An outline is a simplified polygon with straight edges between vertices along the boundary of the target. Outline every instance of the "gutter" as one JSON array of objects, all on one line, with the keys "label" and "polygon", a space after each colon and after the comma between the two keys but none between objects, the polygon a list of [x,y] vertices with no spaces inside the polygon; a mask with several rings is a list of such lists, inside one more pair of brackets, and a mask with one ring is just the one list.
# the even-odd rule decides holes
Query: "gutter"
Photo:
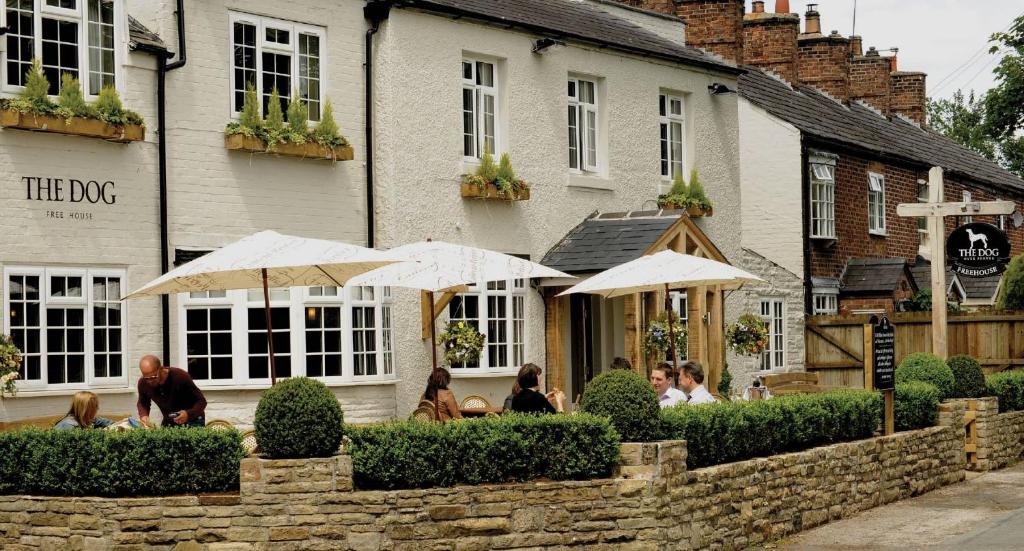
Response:
[{"label": "gutter", "polygon": [[810,240],[811,226],[809,203],[810,180],[808,168],[809,158],[808,145],[803,132],[801,132],[801,159],[800,163],[801,179],[801,204],[803,263],[804,291],[804,311],[805,315],[813,313],[813,296],[811,260],[811,249],[812,245]]},{"label": "gutter", "polygon": [[366,180],[366,247],[375,248],[375,214],[374,191],[374,155],[373,144],[374,140],[373,97],[373,37],[379,30],[381,23],[389,17],[390,10],[394,0],[370,1],[364,8],[364,17],[370,21],[370,28],[366,31],[364,57],[364,86],[365,90],[364,107],[364,128]]}]

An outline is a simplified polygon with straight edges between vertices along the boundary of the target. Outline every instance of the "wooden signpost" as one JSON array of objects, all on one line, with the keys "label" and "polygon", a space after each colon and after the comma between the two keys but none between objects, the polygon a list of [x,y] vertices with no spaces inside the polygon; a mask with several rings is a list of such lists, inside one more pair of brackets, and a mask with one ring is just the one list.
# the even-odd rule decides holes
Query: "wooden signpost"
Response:
[{"label": "wooden signpost", "polygon": [[869,324],[865,326],[865,388],[871,388],[882,391],[884,400],[884,434],[889,435],[894,433],[894,399],[895,377],[895,330],[888,317],[884,316],[875,324]]},{"label": "wooden signpost", "polygon": [[943,359],[948,359],[947,344],[947,312],[944,306],[946,302],[946,265],[945,230],[944,217],[949,216],[998,215],[1009,215],[1015,211],[1015,203],[1008,201],[976,202],[943,202],[943,170],[939,167],[933,167],[929,172],[928,203],[906,203],[897,205],[897,215],[905,217],[927,217],[930,248],[932,299],[932,352]]}]

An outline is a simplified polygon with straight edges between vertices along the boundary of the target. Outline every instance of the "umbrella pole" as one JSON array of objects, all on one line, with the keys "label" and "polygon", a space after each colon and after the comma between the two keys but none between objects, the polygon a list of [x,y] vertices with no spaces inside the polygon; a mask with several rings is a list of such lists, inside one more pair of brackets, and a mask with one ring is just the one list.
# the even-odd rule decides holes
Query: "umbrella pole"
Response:
[{"label": "umbrella pole", "polygon": [[673,366],[672,364],[673,373],[677,372],[677,365],[676,342],[674,330],[674,325],[672,319],[672,315],[673,311],[671,301],[670,293],[668,284],[666,282],[665,287],[665,302],[669,329],[671,353]]},{"label": "umbrella pole", "polygon": [[[434,315],[435,299],[433,291],[427,291],[430,307],[429,315],[430,317],[430,328],[431,338],[430,342],[432,361],[432,369],[431,376],[433,376],[434,371],[438,370],[436,348],[436,319]],[[435,412],[435,421],[440,422],[439,407],[439,392],[436,391],[433,401]]]},{"label": "umbrella pole", "polygon": [[265,314],[267,330],[267,334],[268,350],[270,366],[270,376],[272,386],[276,384],[276,371],[275,358],[273,346],[273,337],[271,319],[270,299],[269,294],[267,270],[261,269],[265,304]]}]

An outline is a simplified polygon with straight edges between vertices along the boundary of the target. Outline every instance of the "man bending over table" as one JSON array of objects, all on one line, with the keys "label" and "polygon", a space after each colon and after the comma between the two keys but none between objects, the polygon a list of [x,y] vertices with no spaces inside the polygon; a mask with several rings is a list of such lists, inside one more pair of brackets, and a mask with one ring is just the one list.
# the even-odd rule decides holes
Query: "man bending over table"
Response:
[{"label": "man bending over table", "polygon": [[150,425],[151,403],[155,402],[163,416],[162,426],[167,427],[185,426],[194,427],[205,426],[205,410],[207,402],[203,394],[186,371],[174,367],[162,366],[160,359],[152,355],[142,357],[139,364],[141,375],[137,385],[138,393],[137,407],[140,419],[145,425]]}]

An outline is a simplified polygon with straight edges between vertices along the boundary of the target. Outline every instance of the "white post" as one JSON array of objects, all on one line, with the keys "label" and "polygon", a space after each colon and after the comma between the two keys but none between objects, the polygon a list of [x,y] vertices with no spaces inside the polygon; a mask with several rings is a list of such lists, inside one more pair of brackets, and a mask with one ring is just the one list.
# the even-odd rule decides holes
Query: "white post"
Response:
[{"label": "white post", "polygon": [[[945,268],[945,243],[944,218],[942,214],[928,216],[927,221],[931,253],[932,320],[932,353],[943,359],[947,359],[947,306]],[[929,203],[943,203],[944,197],[943,168],[934,166],[929,172],[929,184],[928,195]]]}]

